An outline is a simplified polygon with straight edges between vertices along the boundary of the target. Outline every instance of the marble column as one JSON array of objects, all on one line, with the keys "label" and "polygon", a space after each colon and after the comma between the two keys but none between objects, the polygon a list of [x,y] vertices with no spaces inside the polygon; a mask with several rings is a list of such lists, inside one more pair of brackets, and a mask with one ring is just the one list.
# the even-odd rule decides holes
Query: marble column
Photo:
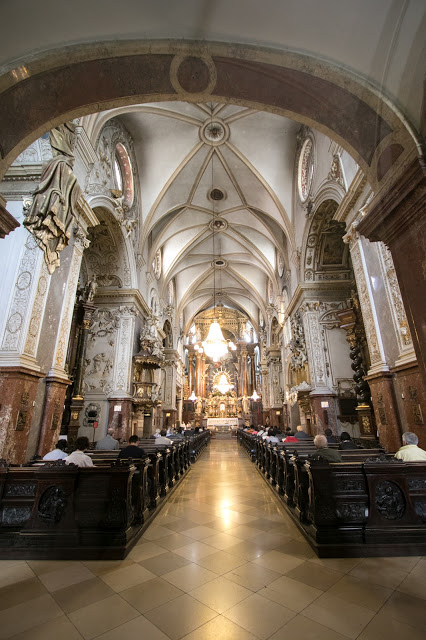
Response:
[{"label": "marble column", "polygon": [[41,419],[38,447],[38,453],[41,457],[47,452],[52,449],[59,434],[67,387],[71,383],[65,368],[76,293],[83,251],[89,246],[85,231],[77,225],[74,229],[73,240],[69,247],[70,253],[70,261],[62,260],[60,266],[54,274],[57,278],[61,276],[65,293],[62,303],[59,318],[59,326],[56,337],[52,364],[46,378],[46,388],[43,409]]},{"label": "marble column", "polygon": [[380,194],[370,202],[356,230],[371,241],[383,241],[391,252],[412,339],[423,381],[426,386],[426,296],[420,293],[426,290],[426,165],[423,159],[415,158],[400,177],[384,195]]}]

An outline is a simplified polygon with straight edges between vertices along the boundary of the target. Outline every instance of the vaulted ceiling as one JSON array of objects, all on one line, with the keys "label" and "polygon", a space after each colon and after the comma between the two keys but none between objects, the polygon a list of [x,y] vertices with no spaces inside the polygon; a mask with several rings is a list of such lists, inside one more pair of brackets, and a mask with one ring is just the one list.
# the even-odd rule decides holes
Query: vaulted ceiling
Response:
[{"label": "vaulted ceiling", "polygon": [[164,294],[169,282],[173,279],[176,293],[177,312],[184,314],[185,323],[189,322],[195,313],[212,305],[215,290],[217,301],[244,311],[257,323],[259,308],[264,314],[267,296],[268,280],[272,282],[276,297],[280,294],[277,273],[278,259],[281,267],[287,265],[288,251],[294,244],[291,217],[296,134],[300,125],[283,117],[234,105],[170,103],[137,106],[108,112],[108,117],[119,116],[133,138],[139,173],[143,218],[142,243],[149,246],[148,265],[152,262],[157,252],[161,251]]}]

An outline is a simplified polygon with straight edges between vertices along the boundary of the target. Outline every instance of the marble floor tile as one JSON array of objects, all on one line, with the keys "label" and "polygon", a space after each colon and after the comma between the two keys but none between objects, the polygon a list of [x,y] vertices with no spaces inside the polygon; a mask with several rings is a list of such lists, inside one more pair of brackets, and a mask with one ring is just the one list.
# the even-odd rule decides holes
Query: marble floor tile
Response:
[{"label": "marble floor tile", "polygon": [[120,625],[109,631],[97,637],[97,640],[163,640],[169,640],[169,637],[167,636],[159,629],[143,616],[140,616]]},{"label": "marble floor tile", "polygon": [[102,580],[97,577],[93,578],[53,592],[52,596],[65,613],[69,613],[76,610],[114,595],[114,591]]},{"label": "marble floor tile", "polygon": [[103,581],[116,592],[119,592],[132,587],[156,577],[154,574],[138,564],[133,564],[133,565],[115,570],[107,573],[100,576]]},{"label": "marble floor tile", "polygon": [[170,572],[163,575],[162,578],[175,586],[185,592],[189,592],[205,583],[217,578],[217,574],[194,563],[190,563],[190,564]]},{"label": "marble floor tile", "polygon": [[287,576],[318,589],[325,591],[328,589],[341,579],[345,574],[312,562],[306,561],[286,573]]},{"label": "marble floor tile", "polygon": [[367,608],[377,612],[383,605],[392,593],[391,589],[368,582],[354,577],[350,575],[345,575],[342,579],[334,584],[327,592],[329,594]]},{"label": "marble floor tile", "polygon": [[50,594],[45,594],[29,601],[11,607],[0,612],[0,639],[6,639],[61,616],[63,616],[63,613]]},{"label": "marble floor tile", "polygon": [[69,618],[74,625],[86,640],[90,640],[139,616],[139,612],[135,609],[118,595],[115,595],[111,597],[79,609],[69,614]]},{"label": "marble floor tile", "polygon": [[323,594],[323,591],[292,579],[286,576],[282,576],[275,581],[272,582],[259,592],[259,594],[292,610],[299,613]]},{"label": "marble floor tile", "polygon": [[159,576],[184,566],[190,563],[189,560],[172,552],[166,552],[162,554],[142,561],[139,564],[146,569]]},{"label": "marble floor tile", "polygon": [[294,612],[257,594],[253,594],[224,613],[224,616],[236,624],[242,627],[262,640],[266,640],[268,638],[286,624],[295,614]]},{"label": "marble floor tile", "polygon": [[347,636],[338,633],[302,615],[297,615],[268,639],[271,640],[347,640]]},{"label": "marble floor tile", "polygon": [[252,595],[252,591],[233,582],[221,576],[189,592],[190,595],[215,611],[221,614],[239,602]]},{"label": "marble floor tile", "polygon": [[258,640],[256,637],[241,627],[222,616],[217,616],[217,617],[208,622],[186,636],[180,640]]},{"label": "marble floor tile", "polygon": [[169,602],[146,613],[145,616],[149,620],[172,640],[178,640],[206,623],[217,616],[217,613],[200,602],[186,594]]},{"label": "marble floor tile", "polygon": [[263,567],[251,562],[249,562],[237,568],[225,574],[224,574],[226,578],[253,591],[257,591],[264,587],[275,580],[280,577],[280,574],[267,568]]},{"label": "marble floor tile", "polygon": [[141,613],[144,614],[152,609],[156,608],[184,594],[185,593],[168,582],[160,578],[155,578],[119,593],[125,600]]},{"label": "marble floor tile", "polygon": [[358,605],[330,595],[328,593],[324,593],[312,603],[303,611],[303,615],[337,632],[347,636],[353,640],[355,640],[375,615],[373,611],[364,607]]},{"label": "marble floor tile", "polygon": [[28,580],[19,581],[0,589],[0,611],[14,606],[24,602],[29,601],[42,595],[48,593],[47,590],[41,582],[35,577]]},{"label": "marble floor tile", "polygon": [[79,632],[66,616],[61,616],[38,626],[13,636],[13,640],[82,640],[83,636]]}]

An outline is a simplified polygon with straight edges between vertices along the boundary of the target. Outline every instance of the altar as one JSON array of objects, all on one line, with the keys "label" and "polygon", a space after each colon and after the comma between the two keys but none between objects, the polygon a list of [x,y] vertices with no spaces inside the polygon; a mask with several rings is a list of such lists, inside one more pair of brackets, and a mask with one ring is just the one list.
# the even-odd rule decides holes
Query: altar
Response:
[{"label": "altar", "polygon": [[225,417],[223,418],[207,418],[207,429],[214,430],[220,432],[238,430],[238,417]]}]

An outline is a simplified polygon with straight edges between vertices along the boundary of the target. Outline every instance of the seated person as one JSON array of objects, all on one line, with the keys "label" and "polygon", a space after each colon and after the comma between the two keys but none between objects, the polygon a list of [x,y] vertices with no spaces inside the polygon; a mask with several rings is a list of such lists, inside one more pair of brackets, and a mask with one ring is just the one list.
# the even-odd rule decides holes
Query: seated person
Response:
[{"label": "seated person", "polygon": [[129,439],[129,445],[121,450],[118,456],[119,459],[125,459],[127,458],[138,459],[146,457],[144,450],[137,445],[139,439],[137,435],[132,435]]},{"label": "seated person", "polygon": [[166,437],[167,432],[164,428],[160,431],[160,435],[156,438],[155,443],[158,444],[171,444],[174,442],[173,441]]},{"label": "seated person", "polygon": [[327,439],[325,435],[317,435],[314,439],[314,444],[318,452],[309,457],[313,459],[318,459],[319,456],[325,459],[329,462],[342,462],[341,454],[337,450],[328,448]]},{"label": "seated person", "polygon": [[402,440],[403,446],[396,452],[395,457],[400,460],[408,462],[420,462],[426,461],[426,452],[417,446],[418,444],[418,439],[417,435],[411,432],[405,432],[402,436]]},{"label": "seated person", "polygon": [[341,434],[340,439],[341,441],[338,448],[341,450],[354,450],[358,449],[357,445],[353,442],[351,437],[349,433],[345,431],[344,430]]},{"label": "seated person", "polygon": [[160,429],[157,428],[154,433],[152,437],[156,438],[160,437]]},{"label": "seated person", "polygon": [[89,447],[89,442],[88,437],[82,436],[77,438],[75,445],[77,449],[64,459],[67,464],[72,463],[80,467],[94,467],[93,462],[91,458],[83,452]]},{"label": "seated person", "polygon": [[278,436],[279,431],[277,427],[272,427],[274,428],[270,429],[271,434],[269,436],[269,431],[268,433],[268,437],[266,440],[272,443],[278,443],[280,440]]},{"label": "seated person", "polygon": [[62,460],[66,458],[68,454],[65,451],[67,444],[66,440],[62,439],[57,442],[55,446],[55,449],[48,453],[43,457],[43,461],[47,461]]},{"label": "seated person", "polygon": [[290,427],[287,427],[285,431],[285,436],[286,436],[283,440],[283,442],[298,442],[298,438],[295,437]]},{"label": "seated person", "polygon": [[337,443],[338,441],[336,437],[333,434],[332,430],[330,428],[326,428],[328,429],[325,429],[324,434],[326,436],[328,444],[333,443]]},{"label": "seated person", "polygon": [[112,437],[114,431],[112,428],[108,428],[107,433],[105,437],[97,441],[96,446],[96,450],[119,450],[119,444],[117,440]]},{"label": "seated person", "polygon": [[298,424],[297,429],[295,435],[295,437],[299,440],[309,438],[309,435],[304,431],[302,426]]}]

